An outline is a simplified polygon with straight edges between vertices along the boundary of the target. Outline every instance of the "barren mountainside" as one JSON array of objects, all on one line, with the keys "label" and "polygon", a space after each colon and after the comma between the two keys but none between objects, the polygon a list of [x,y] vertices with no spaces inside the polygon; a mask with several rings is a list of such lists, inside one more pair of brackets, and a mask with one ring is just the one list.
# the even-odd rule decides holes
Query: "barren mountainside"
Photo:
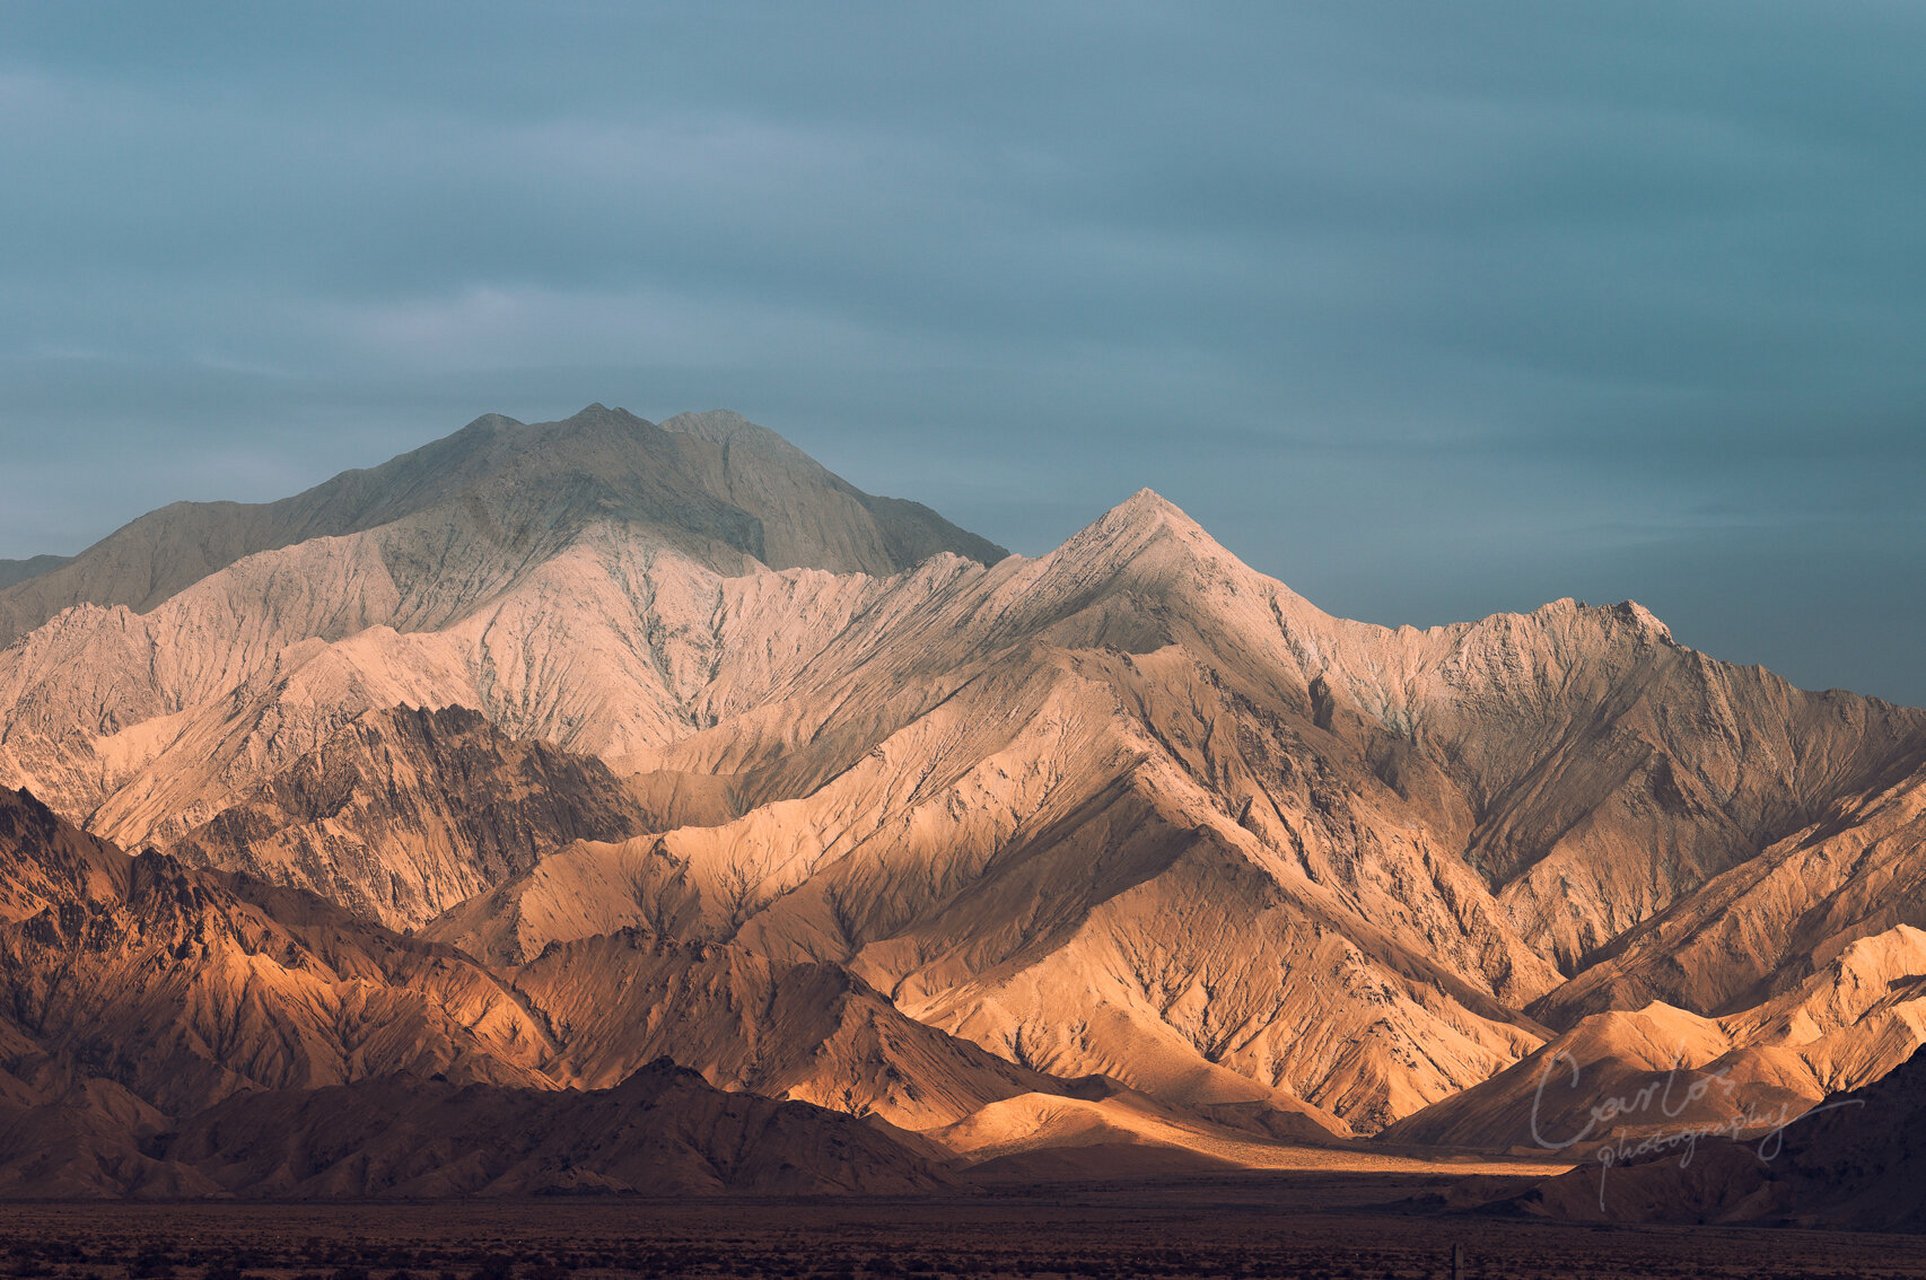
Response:
[{"label": "barren mountainside", "polygon": [[398,929],[417,926],[455,904],[532,867],[542,855],[579,839],[614,838],[651,827],[654,816],[597,759],[567,755],[542,743],[509,739],[477,713],[456,707],[428,711],[404,707],[367,712],[257,785],[252,792],[173,842],[168,851],[188,862],[240,870],[276,883],[307,889]]},{"label": "barren mountainside", "polygon": [[609,520],[654,528],[727,563],[733,553],[747,553],[774,567],[813,565],[838,571],[890,572],[943,549],[990,561],[1007,553],[918,505],[862,494],[777,438],[728,413],[694,414],[660,426],[593,404],[565,422],[530,425],[487,414],[455,434],[372,469],[349,471],[294,497],[268,504],[180,503],[142,517],[68,561],[47,557],[0,566],[0,644],[31,630],[61,609],[84,603],[146,610],[239,559],[317,538],[345,536],[427,514],[524,555],[541,555],[590,522]]},{"label": "barren mountainside", "polygon": [[[287,1115],[305,1114],[295,1091],[406,1072],[501,1090],[611,1089],[666,1056],[723,1089],[802,1101],[896,1125],[893,1150],[1054,1167],[1021,1126],[1093,1142],[1177,1131],[1254,1159],[1219,1129],[1315,1144],[1353,1135],[1499,1149],[1531,1143],[1523,1102],[1562,1054],[1598,1080],[1634,1084],[1681,1066],[1735,1080],[1744,1100],[1802,1106],[1880,1078],[1926,1039],[1919,872],[1926,714],[1837,691],[1815,694],[1685,648],[1643,607],[1572,602],[1421,631],[1339,620],[1239,561],[1178,508],[1145,489],[1041,557],[1012,556],[913,503],[864,495],[767,430],[720,412],[651,423],[597,405],[564,422],[526,426],[492,416],[419,451],[272,505],[169,507],[0,592],[0,771],[38,845],[6,892],[20,1044],[19,1059],[124,1063],[89,1077],[171,1117],[269,1090]],[[139,1027],[182,1063],[178,1097],[130,1064]],[[486,1185],[396,1169],[361,1190]]]},{"label": "barren mountainside", "polygon": [[[38,1198],[105,1195],[369,1196],[467,1194],[524,1195],[560,1191],[898,1193],[946,1185],[929,1151],[833,1110],[720,1091],[696,1074],[650,1058],[627,1063],[604,1088],[571,1065],[610,1047],[535,1008],[507,981],[452,950],[359,922],[311,894],[184,866],[162,853],[131,857],[74,829],[22,792],[0,792],[0,1194]],[[924,1053],[958,1060],[950,1075],[966,1101],[1058,1087],[893,1014],[884,1001],[856,1016],[765,967],[760,982],[795,989],[805,1034],[781,1042],[794,1061],[784,1085],[810,1079],[827,1095],[838,1077],[866,1088],[876,1044],[922,1041]],[[707,1040],[728,1064],[761,1061],[763,1026],[739,1009],[737,1022]],[[611,975],[597,974],[576,1000],[621,989]],[[670,1021],[660,1037],[689,1043]]]}]

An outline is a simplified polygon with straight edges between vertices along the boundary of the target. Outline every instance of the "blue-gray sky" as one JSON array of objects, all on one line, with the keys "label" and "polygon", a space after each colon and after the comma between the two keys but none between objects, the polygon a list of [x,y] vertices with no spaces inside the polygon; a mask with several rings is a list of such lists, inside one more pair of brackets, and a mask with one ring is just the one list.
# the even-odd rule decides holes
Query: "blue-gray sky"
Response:
[{"label": "blue-gray sky", "polygon": [[87,4],[0,4],[0,556],[73,551],[146,509],[180,497],[271,498],[446,433],[486,410],[549,419],[599,399],[650,416],[727,405],[776,428],[865,488],[916,497],[1020,551],[1039,552],[1143,483],[1158,487],[1247,560],[1335,611],[1385,622],[1449,621],[1564,596],[1645,601],[1688,643],[1792,677],[1926,704],[1926,75],[1926,8],[1914,0],[1720,3],[888,4]]}]

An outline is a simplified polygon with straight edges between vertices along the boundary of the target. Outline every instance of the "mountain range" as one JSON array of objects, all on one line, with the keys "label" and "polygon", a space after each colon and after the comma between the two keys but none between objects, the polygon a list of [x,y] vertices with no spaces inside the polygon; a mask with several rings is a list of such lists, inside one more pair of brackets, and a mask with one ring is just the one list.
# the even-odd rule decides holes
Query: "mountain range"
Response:
[{"label": "mountain range", "polygon": [[767,430],[722,411],[651,422],[595,404],[563,422],[527,425],[491,415],[428,447],[272,504],[179,504],[143,517],[76,556],[0,564],[0,982],[0,1191],[112,1194],[422,1195],[569,1189],[921,1191],[984,1171],[1372,1166],[1470,1147],[1522,1169],[1571,1160],[1654,1119],[1629,1113],[1572,1147],[1546,1147],[1543,1131],[1580,1132],[1594,1100],[1678,1076],[1716,1081],[1720,1117],[1805,1107],[1887,1077],[1926,1040],[1926,713],[1838,691],[1814,693],[1685,648],[1642,606],[1572,602],[1425,630],[1337,619],[1236,559],[1172,503],[1141,490],[1041,557],[1015,556],[914,503],[864,494]]}]

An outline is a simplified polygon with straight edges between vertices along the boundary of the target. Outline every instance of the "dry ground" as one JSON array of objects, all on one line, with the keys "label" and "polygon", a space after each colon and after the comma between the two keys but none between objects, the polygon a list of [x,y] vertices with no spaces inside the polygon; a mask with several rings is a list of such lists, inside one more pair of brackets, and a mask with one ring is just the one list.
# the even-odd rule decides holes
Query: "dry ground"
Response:
[{"label": "dry ground", "polygon": [[547,1280],[625,1276],[778,1277],[981,1276],[988,1277],[1448,1277],[1452,1245],[1465,1245],[1470,1277],[1926,1277],[1926,1238],[1723,1229],[1591,1229],[1437,1214],[1398,1203],[1437,1188],[1434,1182],[1361,1176],[1346,1179],[1242,1178],[1014,1192],[942,1201],[655,1201],[574,1199],[545,1202],[346,1205],[118,1204],[0,1205],[0,1275],[107,1280],[233,1280],[238,1276],[299,1280]]}]

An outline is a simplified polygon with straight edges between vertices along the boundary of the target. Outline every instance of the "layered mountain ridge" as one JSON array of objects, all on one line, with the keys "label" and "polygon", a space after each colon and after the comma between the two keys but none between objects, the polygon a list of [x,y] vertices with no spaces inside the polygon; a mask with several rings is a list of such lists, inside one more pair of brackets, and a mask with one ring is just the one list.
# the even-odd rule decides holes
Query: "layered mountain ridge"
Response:
[{"label": "layered mountain ridge", "polygon": [[589,524],[608,519],[649,528],[727,566],[745,555],[777,569],[806,563],[841,572],[890,572],[943,549],[990,561],[1008,553],[914,503],[862,494],[771,434],[727,412],[694,414],[659,425],[593,404],[564,423],[526,425],[497,414],[484,415],[455,434],[371,469],[349,471],[292,498],[266,504],[180,503],[142,517],[73,558],[39,557],[19,564],[0,599],[0,643],[7,643],[75,604],[123,605],[142,612],[245,557],[319,538],[342,537],[433,514],[441,527],[497,544],[510,553],[536,557]]},{"label": "layered mountain ridge", "polygon": [[[444,441],[274,505],[169,507],[0,592],[0,782],[29,789],[66,820],[201,885],[252,885],[250,901],[327,903],[341,923],[447,958],[530,1020],[525,1051],[475,1076],[490,1088],[609,1089],[665,1054],[722,1088],[804,1100],[913,1131],[971,1133],[970,1116],[1103,1113],[1103,1124],[1224,1126],[1318,1142],[1385,1129],[1401,1140],[1519,1147],[1518,1084],[1562,1052],[1618,1079],[1671,1068],[1738,1071],[1761,1098],[1812,1101],[1877,1079],[1926,1038],[1912,993],[1926,973],[1918,883],[1926,714],[1841,692],[1811,693],[1684,648],[1641,606],[1574,603],[1420,631],[1339,620],[1240,562],[1174,505],[1144,489],[1041,558],[1012,556],[915,504],[864,495],[767,430],[721,412],[652,423],[594,405],[560,424],[484,418]],[[238,1089],[355,1085],[341,1071]]]}]

